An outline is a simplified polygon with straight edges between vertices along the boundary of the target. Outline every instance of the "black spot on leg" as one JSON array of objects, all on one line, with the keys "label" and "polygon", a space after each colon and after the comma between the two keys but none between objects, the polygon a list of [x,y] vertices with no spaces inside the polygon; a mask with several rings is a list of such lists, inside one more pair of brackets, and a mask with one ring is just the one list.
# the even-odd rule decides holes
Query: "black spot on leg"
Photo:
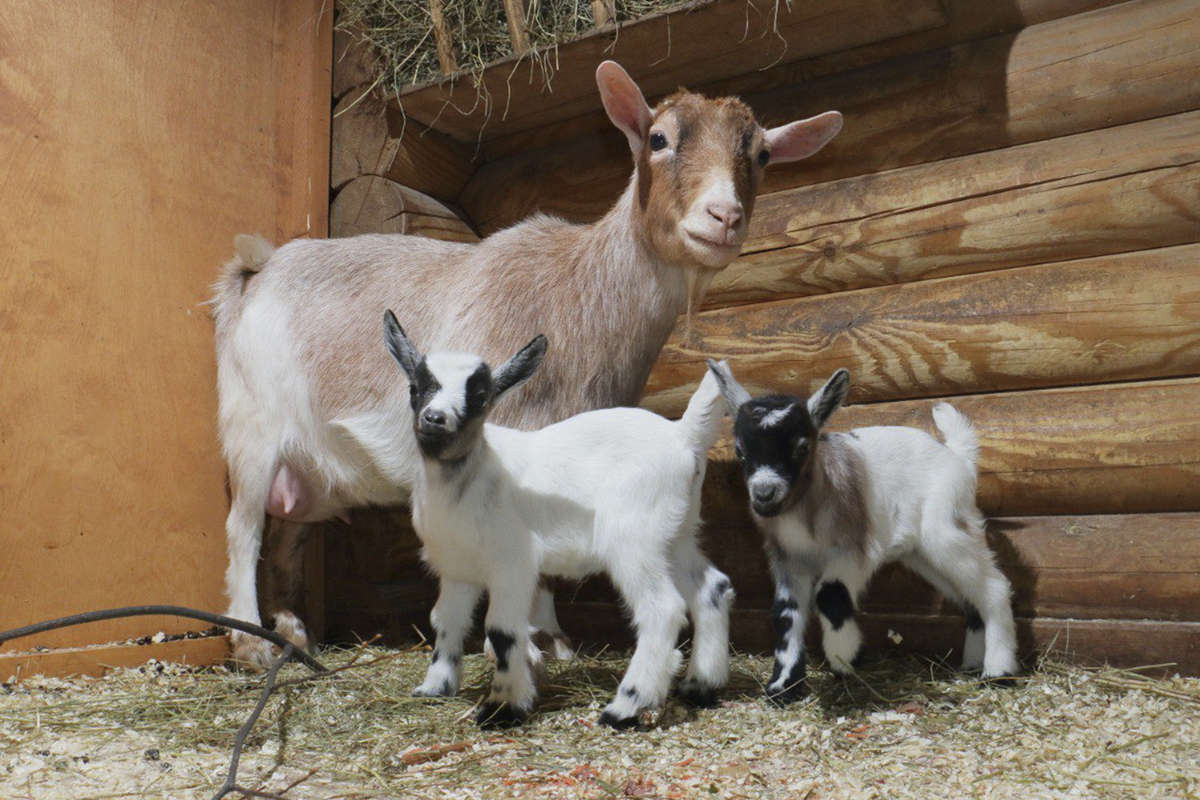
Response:
[{"label": "black spot on leg", "polygon": [[510,655],[516,640],[514,636],[495,628],[488,628],[486,634],[495,654],[498,671],[507,671],[509,667]]},{"label": "black spot on leg", "polygon": [[783,674],[783,663],[777,654],[771,678],[768,683],[766,691],[768,701],[777,706],[783,706],[807,696],[806,673],[806,664],[803,650],[798,655],[796,662],[791,666],[781,688],[777,689],[771,688],[779,685],[779,681]]},{"label": "black spot on leg", "polygon": [[854,605],[849,593],[845,586],[840,580],[823,583],[816,595],[816,605],[819,611],[828,619],[833,630],[839,630],[846,620],[854,616]]},{"label": "black spot on leg", "polygon": [[436,664],[442,659],[442,654],[439,649],[435,649],[432,654],[432,658],[431,659],[432,663]]},{"label": "black spot on leg", "polygon": [[445,679],[439,691],[439,695],[448,697],[454,694],[452,685],[450,679]]},{"label": "black spot on leg", "polygon": [[773,604],[770,612],[772,625],[777,637],[782,638],[790,631],[793,621],[790,614],[785,614],[784,611],[794,611],[799,607],[794,599],[783,600],[777,599]]},{"label": "black spot on leg", "polygon": [[966,603],[964,607],[967,629],[974,632],[984,629],[984,623],[978,610],[972,604]]},{"label": "black spot on leg", "polygon": [[713,586],[709,598],[709,604],[715,609],[720,609],[727,594],[732,588],[731,583],[728,578],[723,577]]}]

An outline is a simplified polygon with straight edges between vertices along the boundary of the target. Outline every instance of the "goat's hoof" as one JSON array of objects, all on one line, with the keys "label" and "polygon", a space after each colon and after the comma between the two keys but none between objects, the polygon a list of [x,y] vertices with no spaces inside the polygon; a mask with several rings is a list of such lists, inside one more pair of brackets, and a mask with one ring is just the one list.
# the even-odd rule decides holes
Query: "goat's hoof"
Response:
[{"label": "goat's hoof", "polygon": [[609,710],[605,710],[598,719],[600,724],[615,730],[625,730],[644,727],[640,720],[640,714],[635,714],[626,717],[620,716]]},{"label": "goat's hoof", "polygon": [[714,708],[718,702],[717,693],[718,687],[707,686],[695,680],[684,680],[679,686],[676,693],[684,702],[691,706],[699,708]]},{"label": "goat's hoof", "polygon": [[501,703],[489,701],[484,703],[476,714],[476,721],[479,726],[486,729],[499,729],[516,727],[521,724],[527,719],[529,711],[521,709],[508,703]]},{"label": "goat's hoof", "polygon": [[995,675],[982,675],[982,682],[985,686],[1000,688],[1016,688],[1021,680],[1021,676],[1015,673],[1002,673]]},{"label": "goat's hoof", "polygon": [[280,650],[268,641],[257,636],[239,631],[235,631],[230,634],[231,652],[228,662],[233,668],[257,672],[267,670],[279,656]]},{"label": "goat's hoof", "polygon": [[423,698],[446,697],[454,696],[456,693],[456,688],[448,679],[437,685],[430,686],[422,684],[414,688],[411,696]]},{"label": "goat's hoof", "polygon": [[793,684],[777,689],[767,688],[765,693],[768,700],[772,705],[782,708],[804,698],[808,695],[808,690],[805,682],[802,680]]},{"label": "goat's hoof", "polygon": [[303,652],[308,652],[310,648],[310,642],[305,625],[292,611],[280,611],[274,615],[274,630],[294,645],[297,650]]}]

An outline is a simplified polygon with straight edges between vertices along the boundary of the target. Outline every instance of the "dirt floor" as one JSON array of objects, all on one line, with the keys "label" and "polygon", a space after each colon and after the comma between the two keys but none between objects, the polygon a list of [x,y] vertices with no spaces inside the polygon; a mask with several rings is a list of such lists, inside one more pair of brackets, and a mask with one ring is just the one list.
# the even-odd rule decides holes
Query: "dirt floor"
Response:
[{"label": "dirt floor", "polygon": [[[737,657],[731,685],[718,709],[695,711],[670,702],[650,730],[615,733],[595,725],[600,710],[616,686],[625,659],[602,656],[552,664],[537,715],[515,731],[481,732],[470,720],[490,670],[482,655],[467,658],[463,695],[450,700],[420,700],[408,695],[424,668],[428,653],[370,648],[322,651],[324,663],[343,670],[314,680],[301,665],[287,666],[242,755],[238,784],[272,796],[288,798],[838,798],[1143,798],[1200,796],[1200,678],[1148,679],[1136,671],[1085,670],[1048,659],[1018,688],[991,688],[926,660],[890,658],[867,666],[854,678],[840,679],[817,667],[810,675],[811,697],[782,710],[771,706],[760,695],[767,659]],[[224,781],[235,734],[258,699],[264,677],[218,669],[190,670],[155,663],[94,679],[30,679],[0,692],[0,798],[211,798]]]}]

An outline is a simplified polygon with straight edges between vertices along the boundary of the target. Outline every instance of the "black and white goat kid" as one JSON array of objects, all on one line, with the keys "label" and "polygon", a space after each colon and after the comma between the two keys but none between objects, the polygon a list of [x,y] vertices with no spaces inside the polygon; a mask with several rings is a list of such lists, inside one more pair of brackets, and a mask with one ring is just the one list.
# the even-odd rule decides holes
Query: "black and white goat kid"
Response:
[{"label": "black and white goat kid", "polygon": [[487,413],[503,394],[533,374],[546,350],[546,339],[540,335],[495,371],[475,355],[436,352],[423,358],[389,311],[385,316],[385,342],[409,378],[414,430],[423,463],[413,490],[413,521],[424,546],[423,557],[440,578],[440,593],[430,618],[437,638],[432,661],[417,696],[453,695],[459,687],[463,641],[483,589],[490,595],[484,627],[497,664],[488,699],[477,716],[482,725],[518,724],[532,709],[536,692],[531,674],[528,623],[539,574],[577,578],[605,571],[631,610],[638,645],[616,695],[601,716],[601,722],[620,728],[637,724],[641,713],[664,702],[681,657],[674,646],[689,613],[694,627],[692,658],[679,690],[695,703],[711,704],[728,675],[728,622],[733,593],[729,580],[702,555],[696,537],[707,452],[716,438],[724,409],[716,379],[707,373],[681,420],[673,422],[642,409],[616,408],[583,413],[533,432],[486,424]]},{"label": "black and white goat kid", "polygon": [[803,636],[811,604],[818,610],[826,657],[834,672],[848,674],[860,653],[862,638],[855,616],[857,602],[871,576],[885,563],[900,561],[965,609],[968,624],[962,668],[981,671],[984,677],[1013,676],[1018,670],[1009,582],[996,566],[984,536],[984,519],[976,504],[978,441],[970,422],[948,403],[939,403],[931,412],[946,444],[917,429],[894,426],[864,427],[845,433],[820,433],[822,426],[843,402],[849,389],[849,373],[842,368],[807,400],[782,394],[751,398],[724,363],[708,362],[734,417],[735,449],[746,479],[752,514],[762,533],[775,588],[772,617],[777,637],[774,670],[767,688],[768,695],[783,703],[805,694]]}]

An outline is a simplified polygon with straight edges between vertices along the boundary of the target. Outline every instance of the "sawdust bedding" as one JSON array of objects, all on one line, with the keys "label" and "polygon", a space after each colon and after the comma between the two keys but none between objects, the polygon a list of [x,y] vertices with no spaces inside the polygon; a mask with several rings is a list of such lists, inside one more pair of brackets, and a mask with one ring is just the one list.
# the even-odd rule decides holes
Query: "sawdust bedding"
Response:
[{"label": "sawdust bedding", "polygon": [[[404,651],[365,647],[321,652],[324,663],[342,670],[316,679],[299,665],[289,665],[245,747],[237,783],[283,798],[841,798],[1187,798],[1200,796],[1200,678],[1151,678],[1138,671],[1086,670],[1046,658],[1017,688],[989,687],[928,660],[894,656],[867,665],[853,678],[839,679],[818,667],[810,671],[811,696],[782,710],[767,704],[760,691],[770,661],[759,657],[738,657],[720,708],[696,711],[671,701],[649,730],[617,733],[596,726],[596,717],[618,682],[625,657],[605,654],[552,663],[537,713],[522,729],[500,732],[480,731],[470,720],[490,674],[482,655],[466,658],[463,695],[442,701],[411,698],[429,656],[423,647]],[[211,798],[224,780],[236,731],[257,701],[263,678],[218,668],[192,669],[154,663],[93,679],[32,678],[0,690],[0,798]]]}]

